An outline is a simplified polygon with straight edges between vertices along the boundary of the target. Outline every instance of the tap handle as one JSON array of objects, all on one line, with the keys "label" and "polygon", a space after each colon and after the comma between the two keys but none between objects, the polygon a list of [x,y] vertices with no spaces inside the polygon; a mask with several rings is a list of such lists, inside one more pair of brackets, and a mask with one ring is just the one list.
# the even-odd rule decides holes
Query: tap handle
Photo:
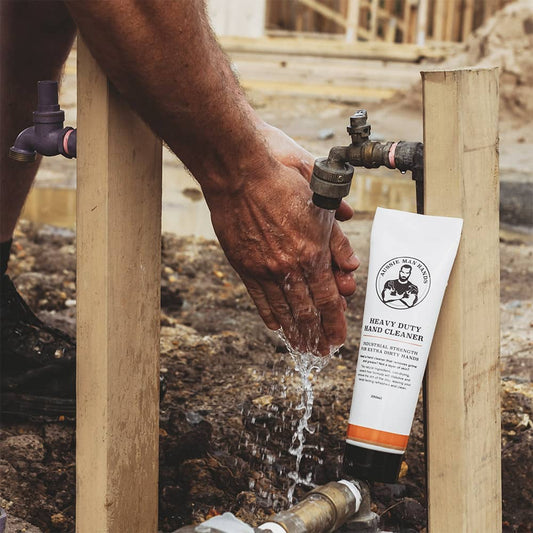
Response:
[{"label": "tap handle", "polygon": [[59,111],[60,107],[58,103],[58,81],[38,81],[38,106],[37,110],[40,112],[50,112]]}]

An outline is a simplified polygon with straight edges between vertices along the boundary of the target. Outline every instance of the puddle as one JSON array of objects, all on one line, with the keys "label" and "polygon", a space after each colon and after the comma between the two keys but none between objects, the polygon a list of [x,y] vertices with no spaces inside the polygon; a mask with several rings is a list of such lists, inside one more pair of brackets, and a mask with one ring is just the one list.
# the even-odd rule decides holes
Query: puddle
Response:
[{"label": "puddle", "polygon": [[[203,199],[199,186],[183,168],[168,168],[166,164],[163,179],[163,201],[162,228],[164,232],[171,232],[181,236],[194,235],[209,239],[216,239],[211,223],[209,211]],[[357,171],[348,201],[356,211],[373,211],[378,206],[410,211],[415,211],[415,199],[414,184],[409,175],[403,176],[397,173],[386,176],[364,174],[364,171]],[[30,193],[23,211],[22,218],[38,223],[70,228],[75,228],[76,206],[76,189],[50,186],[44,181],[34,187]]]},{"label": "puddle", "polygon": [[416,212],[416,207],[415,184],[411,177],[411,172],[404,175],[397,171],[387,170],[368,170],[356,169],[347,201],[356,211],[368,211],[373,212],[379,206],[386,208],[412,212]]},{"label": "puddle", "polygon": [[75,227],[76,209],[76,193],[75,189],[70,189],[47,187],[43,188],[39,187],[33,187],[27,199],[22,214],[20,218],[41,224],[46,224],[73,229]]}]

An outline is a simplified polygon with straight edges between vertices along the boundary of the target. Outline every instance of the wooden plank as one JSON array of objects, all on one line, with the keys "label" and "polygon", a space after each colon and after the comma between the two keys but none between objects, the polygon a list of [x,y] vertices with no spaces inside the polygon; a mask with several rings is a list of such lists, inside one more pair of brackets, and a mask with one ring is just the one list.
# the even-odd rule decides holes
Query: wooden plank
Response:
[{"label": "wooden plank", "polygon": [[403,29],[402,42],[407,43],[411,42],[409,32],[411,25],[410,17],[411,15],[411,6],[409,0],[404,0],[403,15],[402,25]]},{"label": "wooden plank", "polygon": [[390,17],[386,23],[385,32],[385,41],[391,43],[395,42],[397,23],[398,22],[396,17]]},{"label": "wooden plank", "polygon": [[161,185],[161,143],[124,102],[110,83],[80,38],[78,42],[78,82],[77,275],[77,486],[76,529],[78,533],[157,532],[158,432],[159,401],[158,396]]},{"label": "wooden plank", "polygon": [[429,530],[433,533],[492,533],[501,532],[500,432],[499,315],[498,116],[498,69],[463,69],[451,71],[423,72],[424,100],[425,185],[425,213],[433,215],[455,216],[464,218],[463,235],[443,304],[429,359],[427,373],[427,443]]},{"label": "wooden plank", "polygon": [[445,59],[457,46],[440,43],[421,47],[414,44],[403,44],[379,42],[358,42],[356,46],[339,40],[331,39],[316,39],[275,37],[260,39],[253,39],[230,37],[220,37],[218,40],[227,53],[253,53],[303,55],[327,58],[328,57],[372,59],[394,61],[412,61],[416,62],[423,58]]},{"label": "wooden plank", "polygon": [[220,2],[217,0],[211,0],[207,2],[208,12],[212,27],[217,34],[250,37],[260,37],[264,35],[265,27],[265,17],[266,11],[265,6],[266,0],[254,0],[253,4],[246,0],[225,0],[225,2]]},{"label": "wooden plank", "polygon": [[339,25],[345,28],[347,26],[347,22],[345,18],[341,14],[322,4],[316,0],[298,0],[298,2],[310,8],[314,11],[320,14],[326,18],[335,22]]}]

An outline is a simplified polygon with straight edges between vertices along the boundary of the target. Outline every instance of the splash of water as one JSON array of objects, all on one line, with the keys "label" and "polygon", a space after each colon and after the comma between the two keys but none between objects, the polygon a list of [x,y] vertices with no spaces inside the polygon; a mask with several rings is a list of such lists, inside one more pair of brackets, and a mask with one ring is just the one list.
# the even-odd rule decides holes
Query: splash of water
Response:
[{"label": "splash of water", "polygon": [[311,472],[303,478],[300,473],[300,466],[304,453],[306,438],[306,432],[310,434],[314,433],[314,428],[308,424],[312,414],[312,410],[314,399],[314,393],[311,379],[311,375],[313,371],[318,373],[326,366],[333,356],[338,351],[338,347],[330,347],[330,353],[326,356],[317,356],[310,352],[302,352],[293,348],[287,339],[282,329],[277,332],[285,344],[290,355],[294,363],[294,370],[300,375],[300,384],[298,388],[300,395],[300,402],[295,409],[301,411],[301,415],[294,433],[289,453],[296,458],[295,470],[288,473],[288,477],[292,482],[289,487],[287,497],[290,504],[292,504],[294,492],[297,485],[301,484],[312,487],[317,486],[311,481],[312,477]]},{"label": "splash of water", "polygon": [[[321,334],[320,329],[321,317],[317,311],[315,324],[310,326],[306,332],[304,342],[305,348],[297,349],[293,347],[282,329],[278,330],[278,334],[283,341],[294,363],[294,370],[299,374],[300,380],[298,391],[300,395],[300,402],[296,408],[301,414],[295,431],[293,435],[289,453],[296,458],[295,469],[287,474],[291,481],[287,496],[289,503],[292,504],[295,488],[299,483],[309,487],[314,487],[311,472],[303,478],[300,472],[300,467],[306,445],[306,433],[313,434],[314,428],[310,423],[314,398],[314,393],[311,378],[312,371],[320,372],[328,363],[340,347],[330,347],[328,356],[316,355]],[[329,251],[329,244],[334,218],[334,211],[329,211],[316,207],[310,199],[308,206],[318,220],[318,224],[314,226],[314,230],[318,230],[318,237],[322,242],[323,249]],[[318,260],[312,268],[324,268],[320,263],[324,260],[324,265],[329,265],[331,260],[328,252],[326,257]],[[286,279],[285,291],[291,291],[290,280]]]}]

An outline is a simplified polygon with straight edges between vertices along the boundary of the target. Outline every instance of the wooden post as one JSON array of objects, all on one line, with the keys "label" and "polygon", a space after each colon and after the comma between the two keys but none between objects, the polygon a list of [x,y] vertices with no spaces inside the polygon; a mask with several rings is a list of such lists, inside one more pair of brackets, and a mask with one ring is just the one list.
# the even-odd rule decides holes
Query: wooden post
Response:
[{"label": "wooden post", "polygon": [[371,0],[370,7],[371,12],[370,17],[370,36],[371,40],[376,40],[378,25],[378,0]]},{"label": "wooden post", "polygon": [[458,9],[458,0],[448,0],[446,16],[445,35],[445,41],[455,41],[454,30],[456,18],[459,16]]},{"label": "wooden post", "polygon": [[435,5],[433,19],[433,40],[438,41],[442,41],[444,38],[444,26],[446,11],[446,0],[435,0]]},{"label": "wooden post", "polygon": [[346,21],[346,29],[345,38],[346,42],[355,42],[357,41],[359,21],[359,8],[360,10],[359,0],[348,0],[347,12]]},{"label": "wooden post", "polygon": [[76,529],[78,533],[157,532],[157,511],[159,382],[158,373],[159,348],[161,176],[161,143],[127,105],[107,79],[80,38],[78,44],[78,74],[77,275],[77,490]]},{"label": "wooden post", "polygon": [[403,8],[403,29],[404,27],[402,38],[402,43],[406,43],[410,42],[410,31],[411,23],[410,19],[411,13],[411,9],[410,0],[405,0]]},{"label": "wooden post", "polygon": [[474,0],[465,0],[465,5],[463,14],[462,35],[462,41],[464,42],[473,30],[474,8]]},{"label": "wooden post", "polygon": [[420,46],[424,46],[426,41],[427,18],[428,12],[428,4],[427,0],[419,0],[418,5],[417,19],[416,40],[416,44]]},{"label": "wooden post", "polygon": [[427,413],[429,531],[433,533],[492,533],[501,532],[499,328],[498,103],[498,69],[464,69],[451,71],[423,72],[425,167],[425,213],[432,215],[456,216],[465,219],[461,242],[444,300],[430,354],[427,373]]}]

